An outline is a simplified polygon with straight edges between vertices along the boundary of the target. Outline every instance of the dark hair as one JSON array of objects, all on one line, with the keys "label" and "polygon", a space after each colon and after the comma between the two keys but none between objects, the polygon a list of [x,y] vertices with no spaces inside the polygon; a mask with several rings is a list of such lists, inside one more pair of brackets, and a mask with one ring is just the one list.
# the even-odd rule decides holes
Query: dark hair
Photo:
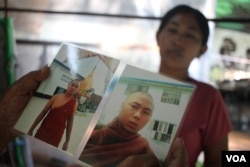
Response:
[{"label": "dark hair", "polygon": [[208,20],[206,18],[199,10],[193,8],[186,5],[178,5],[170,10],[162,17],[160,25],[157,32],[157,36],[159,34],[170,19],[175,15],[181,13],[190,13],[194,14],[195,17],[201,30],[203,36],[202,40],[202,44],[205,45],[207,44],[207,42],[209,34]]}]

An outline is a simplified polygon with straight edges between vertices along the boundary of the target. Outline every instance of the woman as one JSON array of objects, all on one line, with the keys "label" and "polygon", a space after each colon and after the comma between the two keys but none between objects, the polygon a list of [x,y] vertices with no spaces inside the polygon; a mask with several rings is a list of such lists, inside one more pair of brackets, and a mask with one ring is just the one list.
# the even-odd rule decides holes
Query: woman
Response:
[{"label": "woman", "polygon": [[75,98],[74,99],[74,95],[77,91],[81,83],[77,80],[72,80],[68,85],[66,92],[61,94],[57,94],[52,97],[51,98],[47,103],[41,112],[37,117],[30,129],[28,133],[28,134],[32,136],[33,135],[33,131],[38,124],[43,120],[43,121],[36,134],[35,133],[35,137],[43,141],[56,147],[58,147],[59,144],[63,135],[66,126],[66,139],[63,145],[63,150],[67,150],[70,137],[73,125],[74,116],[77,106],[77,102]]},{"label": "woman", "polygon": [[217,167],[221,166],[221,150],[228,150],[228,134],[231,130],[231,123],[220,93],[212,87],[204,83],[194,80],[188,76],[188,68],[191,62],[195,58],[199,58],[207,49],[207,42],[209,33],[208,20],[197,10],[185,5],[180,5],[172,9],[162,18],[161,23],[157,32],[156,38],[161,58],[160,69],[160,73],[167,75],[176,79],[192,83],[196,85],[196,90],[192,99],[189,109],[182,126],[179,137],[183,138],[185,145],[187,149],[189,164],[190,167],[194,167],[198,157],[201,152],[204,151],[204,166],[208,166]]},{"label": "woman", "polygon": [[[186,116],[181,130],[179,136],[184,139],[184,143],[187,149],[188,155],[188,163],[190,167],[194,166],[199,154],[203,151],[205,156],[204,165],[205,167],[211,166],[216,167],[221,166],[221,150],[226,150],[227,146],[228,134],[231,129],[231,124],[222,99],[219,92],[209,85],[196,81],[188,76],[188,68],[191,62],[194,58],[199,57],[207,50],[207,41],[209,33],[207,19],[198,11],[190,7],[181,5],[172,9],[162,18],[160,26],[156,36],[157,43],[159,47],[161,56],[160,73],[167,75],[180,80],[187,81],[196,85],[197,87],[190,106],[187,116]],[[175,147],[176,143],[174,143],[174,150],[173,157],[170,157],[171,166],[177,167],[178,166],[182,167],[187,166],[187,158],[185,153],[183,142],[180,147]],[[131,157],[124,162],[125,166],[129,166],[128,164],[139,166],[158,166],[150,164],[150,155],[143,156]],[[9,113],[13,112],[17,114],[19,110],[14,110],[9,107],[7,111],[2,110]],[[5,108],[9,105],[5,103],[3,106]],[[178,154],[178,150],[185,154]],[[4,99],[8,99],[8,93]],[[5,142],[9,138],[5,137]]]}]

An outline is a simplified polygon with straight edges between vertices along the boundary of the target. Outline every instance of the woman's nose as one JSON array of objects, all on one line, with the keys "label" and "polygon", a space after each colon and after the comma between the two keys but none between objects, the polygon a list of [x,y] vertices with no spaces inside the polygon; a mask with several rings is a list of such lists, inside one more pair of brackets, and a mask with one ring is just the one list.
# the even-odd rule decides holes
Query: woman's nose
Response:
[{"label": "woman's nose", "polygon": [[183,39],[182,35],[178,34],[177,34],[174,39],[174,45],[178,47],[181,47],[183,44]]}]

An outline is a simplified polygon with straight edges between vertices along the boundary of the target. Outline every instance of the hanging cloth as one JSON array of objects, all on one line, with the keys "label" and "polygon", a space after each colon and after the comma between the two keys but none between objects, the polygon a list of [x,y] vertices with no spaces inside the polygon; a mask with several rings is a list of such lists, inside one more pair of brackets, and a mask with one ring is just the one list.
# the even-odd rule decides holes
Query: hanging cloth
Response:
[{"label": "hanging cloth", "polygon": [[0,80],[1,78],[0,87],[0,96],[2,96],[5,92],[8,86],[12,84],[15,80],[14,69],[14,47],[13,28],[13,20],[14,19],[5,17],[5,18],[0,19]]}]

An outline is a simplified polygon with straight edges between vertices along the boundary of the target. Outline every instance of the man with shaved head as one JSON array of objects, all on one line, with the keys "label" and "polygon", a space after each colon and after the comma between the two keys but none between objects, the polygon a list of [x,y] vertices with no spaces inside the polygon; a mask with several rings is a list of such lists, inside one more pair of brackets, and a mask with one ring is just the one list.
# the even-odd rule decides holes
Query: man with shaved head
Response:
[{"label": "man with shaved head", "polygon": [[145,92],[134,92],[129,94],[126,99],[122,103],[120,108],[119,115],[110,123],[100,128],[96,128],[93,132],[86,146],[81,155],[80,160],[81,160],[94,166],[107,167],[117,166],[121,163],[127,158],[134,155],[147,154],[153,154],[153,153],[146,139],[138,133],[148,122],[151,118],[154,107],[153,99],[151,95]]}]

